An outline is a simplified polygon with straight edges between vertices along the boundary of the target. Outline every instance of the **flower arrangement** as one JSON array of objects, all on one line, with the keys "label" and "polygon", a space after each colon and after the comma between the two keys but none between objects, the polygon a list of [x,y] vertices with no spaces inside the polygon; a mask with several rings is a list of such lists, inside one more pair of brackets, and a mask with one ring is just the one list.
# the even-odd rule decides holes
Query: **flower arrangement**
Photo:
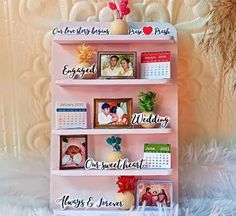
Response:
[{"label": "flower arrangement", "polygon": [[136,183],[138,179],[136,177],[132,176],[121,176],[119,177],[118,178],[118,179],[116,183],[117,184],[119,188],[118,193],[123,193],[127,191],[134,191],[136,186]]},{"label": "flower arrangement", "polygon": [[137,97],[139,97],[139,101],[138,105],[141,111],[146,112],[152,112],[156,103],[157,103],[156,93],[151,91],[147,92],[140,92],[139,96]]},{"label": "flower arrangement", "polygon": [[116,11],[117,15],[117,19],[121,19],[123,20],[125,16],[129,14],[130,12],[130,8],[128,6],[128,0],[121,0],[117,2],[118,1],[113,0],[108,3],[109,8],[113,11]]},{"label": "flower arrangement", "polygon": [[120,152],[121,150],[121,145],[120,147],[121,141],[122,139],[119,137],[112,136],[108,138],[107,137],[106,141],[108,144],[112,146],[114,151],[116,152]]},{"label": "flower arrangement", "polygon": [[76,49],[77,52],[76,53],[77,58],[79,63],[91,63],[91,62],[93,59],[94,54],[96,54],[95,49],[92,47],[88,45],[83,44],[79,46]]}]

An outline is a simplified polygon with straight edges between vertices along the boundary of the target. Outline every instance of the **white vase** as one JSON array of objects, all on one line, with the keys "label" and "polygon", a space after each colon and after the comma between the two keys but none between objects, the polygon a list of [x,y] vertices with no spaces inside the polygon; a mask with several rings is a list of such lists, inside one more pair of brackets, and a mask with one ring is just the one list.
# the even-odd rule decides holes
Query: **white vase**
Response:
[{"label": "white vase", "polygon": [[[156,123],[143,123],[140,125],[144,128],[154,128],[156,125]],[[151,114],[154,115],[154,113],[152,112],[143,112],[143,115],[148,118]]]},{"label": "white vase", "polygon": [[117,161],[119,159],[124,159],[124,156],[122,152],[118,151],[112,151],[107,157],[106,161],[110,163],[113,162]]},{"label": "white vase", "polygon": [[124,203],[124,206],[119,209],[127,210],[134,206],[135,202],[135,198],[133,193],[129,191],[124,191],[126,192],[122,193],[121,192],[116,194],[116,201],[119,202],[120,202],[120,201]]},{"label": "white vase", "polygon": [[129,28],[128,24],[125,20],[119,19],[114,20],[111,24],[110,29],[110,33],[113,35],[127,35],[129,30]]}]

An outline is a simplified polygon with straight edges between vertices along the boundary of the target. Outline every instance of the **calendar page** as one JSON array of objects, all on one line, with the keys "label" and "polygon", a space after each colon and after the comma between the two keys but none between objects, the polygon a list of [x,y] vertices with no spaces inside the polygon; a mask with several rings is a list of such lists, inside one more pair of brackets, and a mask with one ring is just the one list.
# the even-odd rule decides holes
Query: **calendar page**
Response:
[{"label": "calendar page", "polygon": [[141,78],[144,79],[167,79],[171,78],[170,67],[170,59],[171,55],[170,51],[164,51],[162,52],[142,52],[141,55]]},{"label": "calendar page", "polygon": [[87,108],[86,103],[82,102],[57,102],[56,105],[56,129],[72,129],[79,128],[86,129],[87,127]]},{"label": "calendar page", "polygon": [[171,168],[171,145],[169,144],[144,144],[144,159],[146,162],[147,169],[148,168]]}]

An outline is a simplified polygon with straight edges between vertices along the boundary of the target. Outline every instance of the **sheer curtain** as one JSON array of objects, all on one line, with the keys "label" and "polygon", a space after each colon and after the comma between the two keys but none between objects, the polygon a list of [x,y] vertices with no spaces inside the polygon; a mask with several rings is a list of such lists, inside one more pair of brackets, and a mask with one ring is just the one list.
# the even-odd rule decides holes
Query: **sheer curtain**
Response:
[{"label": "sheer curtain", "polygon": [[[66,21],[113,21],[113,16],[106,6],[107,0],[90,0],[86,1],[80,0],[54,0],[50,1],[42,0],[0,0],[0,91],[0,151],[7,152],[14,152],[16,156],[22,152],[34,149],[44,150],[50,146],[50,75],[51,53],[50,49],[51,31],[58,23]],[[192,1],[138,0],[139,1],[129,0],[132,11],[127,21],[166,21],[176,25],[179,33],[179,69],[178,73],[179,93],[179,111],[180,141],[190,140],[195,136],[206,138],[208,137],[233,135],[236,124],[236,97],[232,93],[232,80],[236,77],[232,74],[224,77],[219,73],[221,69],[218,56],[203,57],[198,45],[206,18],[210,8],[207,1],[202,0]]]}]

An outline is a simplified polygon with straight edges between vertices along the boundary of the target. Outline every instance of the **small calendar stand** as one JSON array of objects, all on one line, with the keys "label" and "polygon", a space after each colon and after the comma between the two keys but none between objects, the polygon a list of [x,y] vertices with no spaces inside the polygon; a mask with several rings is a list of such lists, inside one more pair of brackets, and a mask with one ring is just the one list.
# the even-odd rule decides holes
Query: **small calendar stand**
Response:
[{"label": "small calendar stand", "polygon": [[[128,215],[127,211],[121,210],[117,208],[111,209],[85,209],[87,210],[69,208],[64,210],[55,202],[65,194],[83,199],[87,199],[92,196],[94,200],[99,200],[102,196],[107,200],[115,201],[115,195],[117,191],[116,181],[118,176],[135,176],[140,179],[161,180],[172,181],[174,194],[173,199],[175,204],[178,203],[178,101],[177,86],[176,82],[177,78],[177,33],[175,28],[171,24],[155,22],[151,23],[129,23],[130,31],[130,35],[113,35],[107,34],[110,23],[99,23],[75,22],[61,25],[53,30],[54,35],[52,43],[52,61],[53,65],[52,82],[52,120],[51,153],[50,206],[56,215],[110,215]],[[105,143],[106,137],[114,135],[122,137],[122,151],[128,157],[130,161],[137,161],[144,157],[145,150],[143,144],[153,144],[157,143],[166,144],[170,144],[170,151],[165,152],[165,158],[171,157],[171,166],[167,163],[161,168],[154,168],[152,163],[150,169],[136,170],[90,170],[80,169],[60,170],[60,137],[64,135],[87,135],[88,139],[88,157],[96,158],[99,161],[105,161],[105,156],[109,153],[110,149]],[[154,111],[163,116],[169,116],[171,120],[168,128],[136,128],[136,127],[121,129],[97,129],[93,128],[94,114],[94,98],[133,98],[133,113],[141,112],[138,108],[138,95],[140,91],[153,91],[157,93],[158,99],[158,109]],[[137,79],[112,79],[108,80],[104,79],[75,79],[71,80],[62,74],[63,65],[76,65],[75,48],[84,43],[93,46],[98,51],[133,51],[137,52]],[[144,66],[146,53],[155,52],[166,52],[170,53],[170,65],[165,64],[165,69],[170,67],[170,74],[162,73],[166,76],[161,79],[155,79],[152,77],[142,77],[142,71]],[[64,117],[55,112],[60,108],[60,102],[85,102],[87,106],[77,107],[75,103],[74,111],[86,111],[87,125],[82,120],[82,126],[77,128],[64,129],[64,125],[59,121]],[[146,34],[142,31],[144,27],[152,28],[152,33]],[[145,211],[145,215],[153,215],[153,211]],[[151,152],[146,152],[148,157],[152,157]],[[80,114],[75,118],[81,118]],[[156,148],[156,153],[160,150]],[[160,58],[156,56],[157,60]]]}]

